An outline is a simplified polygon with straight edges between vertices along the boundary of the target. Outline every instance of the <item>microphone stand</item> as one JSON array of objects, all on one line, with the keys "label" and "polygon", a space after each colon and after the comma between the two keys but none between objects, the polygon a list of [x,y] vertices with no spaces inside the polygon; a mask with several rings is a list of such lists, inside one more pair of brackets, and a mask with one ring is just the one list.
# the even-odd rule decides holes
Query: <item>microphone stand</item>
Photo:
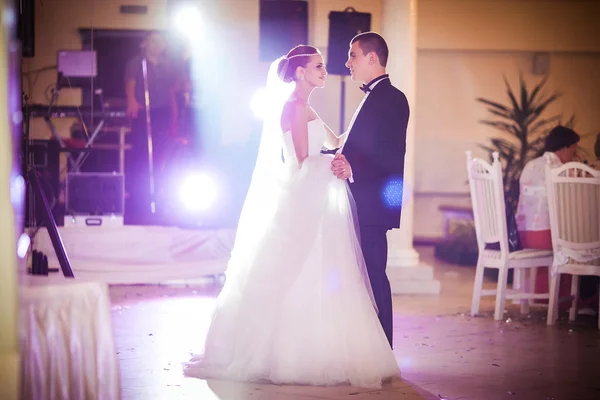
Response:
[{"label": "microphone stand", "polygon": [[155,187],[154,176],[153,153],[153,145],[150,110],[150,101],[148,80],[147,71],[147,59],[145,56],[142,60],[142,69],[144,85],[145,106],[146,116],[146,128],[148,152],[149,170],[150,207],[151,213],[155,214],[156,210]]}]

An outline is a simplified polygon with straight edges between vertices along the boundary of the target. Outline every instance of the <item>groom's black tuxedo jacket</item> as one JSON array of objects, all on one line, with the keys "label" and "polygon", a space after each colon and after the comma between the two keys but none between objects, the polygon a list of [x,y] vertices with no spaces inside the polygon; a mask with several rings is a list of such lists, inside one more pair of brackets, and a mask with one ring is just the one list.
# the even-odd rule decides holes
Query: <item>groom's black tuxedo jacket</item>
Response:
[{"label": "groom's black tuxedo jacket", "polygon": [[399,227],[400,219],[407,125],[409,118],[409,106],[405,94],[393,86],[389,79],[383,79],[373,88],[358,114],[352,127],[343,151],[352,168],[354,182],[350,184],[351,191],[355,200],[359,222],[364,226],[381,226],[390,229]]}]

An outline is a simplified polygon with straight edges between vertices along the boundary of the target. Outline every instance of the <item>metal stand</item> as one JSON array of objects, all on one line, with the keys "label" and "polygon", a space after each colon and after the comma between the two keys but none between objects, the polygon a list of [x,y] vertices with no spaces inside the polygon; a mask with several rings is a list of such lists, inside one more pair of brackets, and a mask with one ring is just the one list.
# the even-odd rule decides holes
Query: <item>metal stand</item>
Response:
[{"label": "metal stand", "polygon": [[[95,90],[95,94],[100,97],[101,111],[102,118],[94,130],[91,136],[89,137],[85,146],[86,149],[91,147],[100,131],[103,129],[105,122],[105,117],[104,119],[105,111],[105,107],[104,102],[103,93],[102,89]],[[80,172],[80,168],[86,154],[87,153],[83,152],[78,155],[77,161],[76,159],[75,164],[74,172]],[[81,117],[80,119],[85,132],[87,133],[87,129],[85,129],[85,123]],[[93,103],[92,108],[93,110]]]},{"label": "metal stand", "polygon": [[[65,147],[64,143],[51,119],[52,109],[57,99],[60,90],[61,74],[59,74],[57,78],[56,86],[52,91],[52,95],[49,104],[48,111],[46,116],[44,116],[44,120],[48,126],[53,136],[58,142],[61,148]],[[70,154],[67,154],[68,161],[73,169],[78,169],[77,165],[73,159]],[[29,121],[28,124],[29,127]]]},{"label": "metal stand", "polygon": [[54,250],[59,262],[63,275],[68,278],[75,278],[71,268],[70,263],[51,210],[45,195],[42,189],[39,177],[34,169],[30,169],[26,175],[28,182],[35,191],[37,195],[44,205],[44,216],[45,224],[52,242]]},{"label": "metal stand", "polygon": [[153,142],[151,125],[150,106],[149,88],[148,84],[147,67],[147,60],[144,56],[142,60],[142,69],[144,85],[145,104],[146,124],[147,142],[148,150],[149,172],[150,206],[151,213],[155,215],[156,211],[155,182],[154,177],[153,152]]},{"label": "metal stand", "polygon": [[[75,278],[72,269],[55,221],[48,201],[42,188],[40,178],[32,166],[29,150],[30,119],[27,101],[27,96],[23,95],[24,111],[24,120],[27,124],[24,133],[24,153],[25,167],[24,176],[28,187],[31,191],[30,196],[42,201],[43,207],[43,220],[47,229],[53,245],[54,250],[59,262],[63,275],[69,278]],[[47,267],[42,270],[43,275],[47,272]],[[33,268],[36,272],[38,268]],[[35,208],[31,211],[35,212]],[[33,238],[31,241],[33,246]],[[45,257],[42,254],[42,259]]]},{"label": "metal stand", "polygon": [[[60,92],[62,79],[62,75],[59,73],[57,80],[56,87],[52,90],[52,94],[48,108],[47,114],[44,116],[44,120],[50,129],[53,136],[58,142],[61,148],[65,148],[64,143],[57,131],[55,126],[52,120],[53,108]],[[105,124],[105,114],[103,95],[102,89],[96,89],[95,94],[100,96],[101,110],[101,114],[103,117],[95,128],[91,136],[88,135],[85,122],[80,112],[79,117],[87,137],[87,141],[85,147],[86,149],[91,147],[97,136],[103,128]],[[80,172],[80,168],[85,158],[86,153],[82,152],[78,156],[76,160],[74,160],[70,153],[67,153],[67,158],[74,172]]]},{"label": "metal stand", "polygon": [[345,77],[343,74],[340,78],[340,88],[341,86],[340,93],[340,127],[339,132],[340,134],[344,132],[345,126],[345,102],[346,86],[346,82]]}]

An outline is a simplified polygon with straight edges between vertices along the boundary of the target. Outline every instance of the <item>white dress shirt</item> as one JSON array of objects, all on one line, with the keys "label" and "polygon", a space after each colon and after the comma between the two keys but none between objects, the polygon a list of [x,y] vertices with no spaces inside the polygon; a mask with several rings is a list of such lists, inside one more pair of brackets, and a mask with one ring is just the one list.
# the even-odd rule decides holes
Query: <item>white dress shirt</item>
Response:
[{"label": "white dress shirt", "polygon": [[520,192],[516,216],[517,227],[519,231],[535,231],[550,230],[548,200],[546,186],[545,168],[547,163],[546,157],[550,157],[550,162],[551,168],[561,167],[562,163],[556,154],[551,152],[547,152],[542,156],[528,162],[525,166],[520,177]]}]

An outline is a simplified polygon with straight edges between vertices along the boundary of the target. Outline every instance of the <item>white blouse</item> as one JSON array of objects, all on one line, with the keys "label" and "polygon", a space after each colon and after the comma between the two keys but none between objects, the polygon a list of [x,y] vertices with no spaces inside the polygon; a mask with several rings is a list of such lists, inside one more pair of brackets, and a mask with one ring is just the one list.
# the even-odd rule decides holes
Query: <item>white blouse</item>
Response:
[{"label": "white blouse", "polygon": [[550,157],[550,162],[551,168],[561,167],[562,163],[556,154],[552,152],[547,152],[542,156],[528,162],[525,166],[520,177],[520,193],[516,216],[516,222],[519,231],[541,231],[550,229],[549,213],[546,184],[545,170],[547,162],[546,157]]}]

